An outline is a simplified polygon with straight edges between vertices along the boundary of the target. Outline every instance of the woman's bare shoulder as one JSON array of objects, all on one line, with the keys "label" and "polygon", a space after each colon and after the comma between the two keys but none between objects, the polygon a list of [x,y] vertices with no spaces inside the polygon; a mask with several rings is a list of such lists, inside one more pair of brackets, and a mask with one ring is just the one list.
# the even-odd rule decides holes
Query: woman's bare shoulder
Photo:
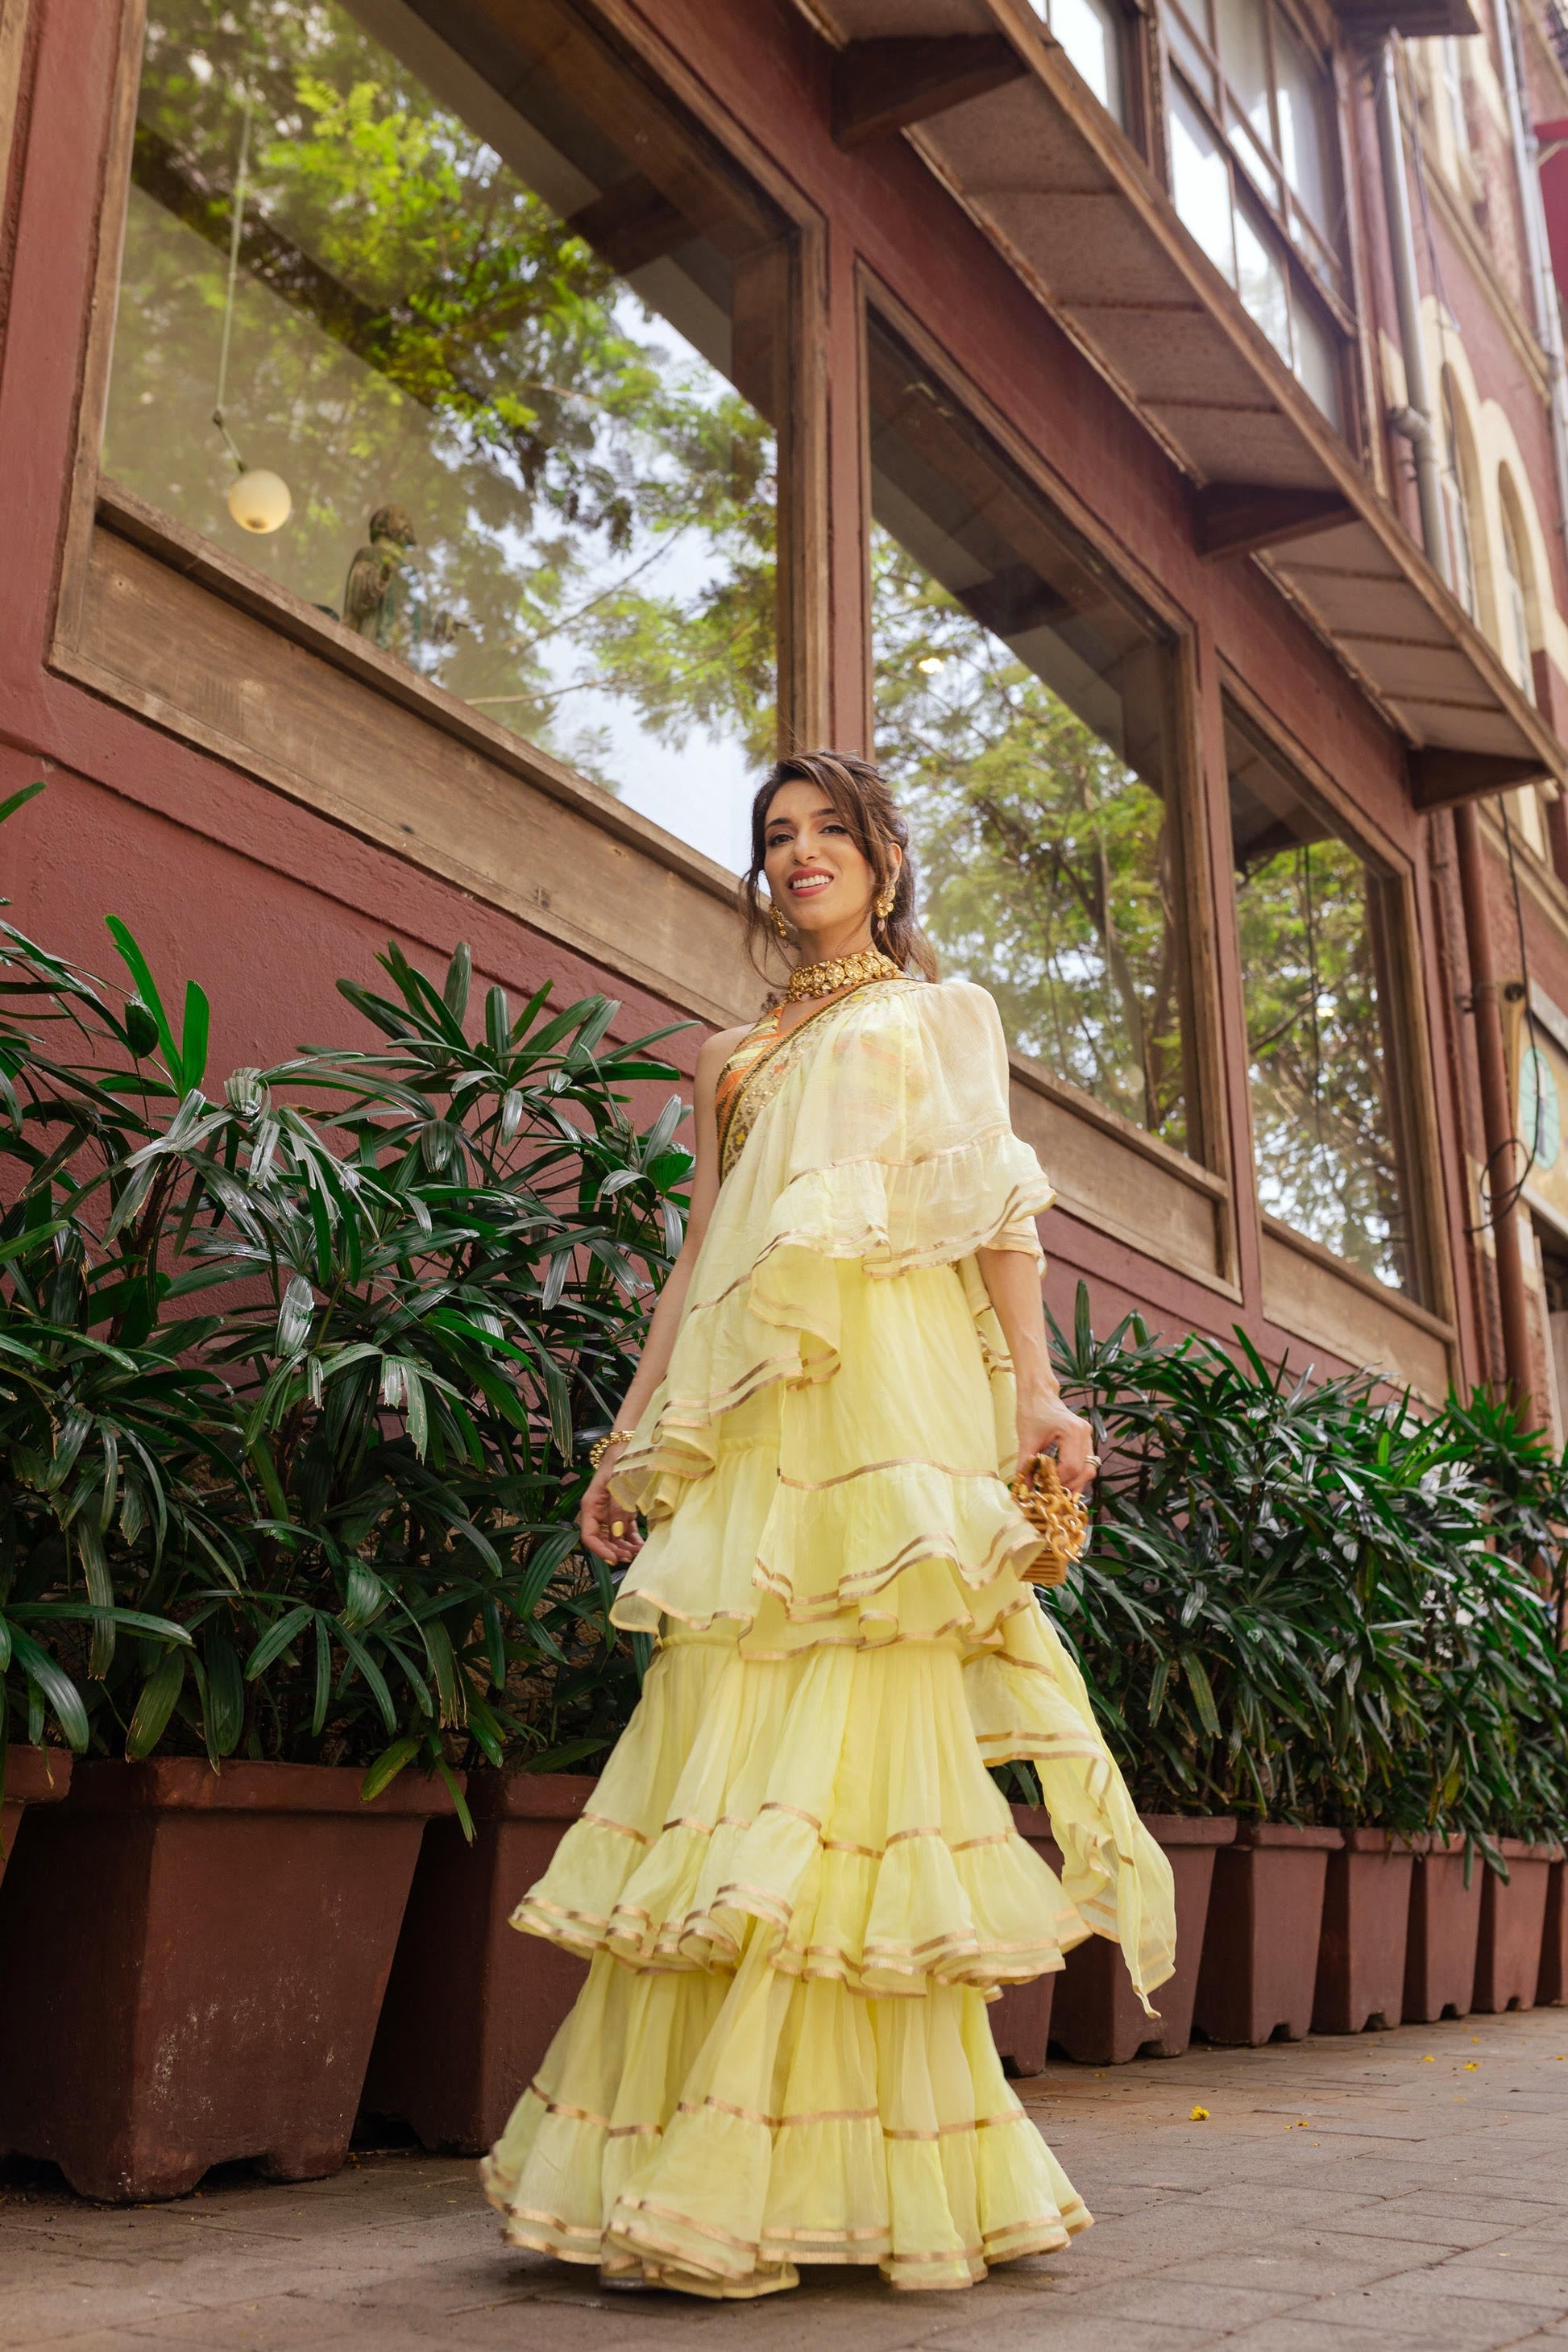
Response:
[{"label": "woman's bare shoulder", "polygon": [[735,1025],[711,1034],[699,1049],[697,1066],[700,1073],[719,1068],[738,1045],[752,1032],[755,1023]]}]

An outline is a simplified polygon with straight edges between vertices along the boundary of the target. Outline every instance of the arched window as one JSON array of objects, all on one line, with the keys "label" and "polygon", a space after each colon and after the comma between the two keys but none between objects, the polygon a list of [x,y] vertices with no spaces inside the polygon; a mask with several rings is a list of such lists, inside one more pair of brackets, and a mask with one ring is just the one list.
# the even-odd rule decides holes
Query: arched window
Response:
[{"label": "arched window", "polygon": [[[1516,488],[1506,467],[1498,473],[1502,562],[1499,595],[1499,637],[1503,656],[1521,690],[1532,701],[1536,698],[1531,645],[1538,625],[1534,576],[1529,560],[1530,543]],[[1508,795],[1509,806],[1529,847],[1544,861],[1551,856],[1541,793],[1534,786],[1524,786]]]},{"label": "arched window", "polygon": [[1450,373],[1445,368],[1442,377],[1443,431],[1444,435],[1442,478],[1444,504],[1447,525],[1454,592],[1473,620],[1479,617],[1476,569],[1467,493],[1467,470],[1464,462],[1468,453],[1462,442],[1458,410]]},{"label": "arched window", "polygon": [[1534,700],[1531,614],[1534,584],[1524,551],[1528,544],[1514,488],[1506,469],[1500,472],[1500,503],[1504,575],[1500,618],[1504,657],[1522,691]]}]

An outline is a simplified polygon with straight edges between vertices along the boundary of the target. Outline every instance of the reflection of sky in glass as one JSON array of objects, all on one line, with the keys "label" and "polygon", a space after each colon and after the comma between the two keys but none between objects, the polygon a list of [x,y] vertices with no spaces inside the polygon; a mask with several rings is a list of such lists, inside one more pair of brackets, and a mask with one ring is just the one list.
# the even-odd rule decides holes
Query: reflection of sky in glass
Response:
[{"label": "reflection of sky in glass", "polygon": [[1236,272],[1229,176],[1223,155],[1206,127],[1178,87],[1172,87],[1171,137],[1173,192],[1177,212],[1205,253],[1234,284]]},{"label": "reflection of sky in glass", "polygon": [[[211,420],[224,328],[226,253],[140,184],[132,185],[103,458],[106,474],[316,606],[339,615],[351,565],[377,506],[404,506],[417,535],[402,580],[405,625],[390,650],[423,675],[597,778],[628,804],[731,868],[744,863],[752,764],[737,726],[689,724],[678,696],[668,717],[687,738],[679,749],[661,740],[628,686],[617,692],[576,616],[623,581],[689,610],[731,573],[733,550],[696,527],[659,534],[640,520],[619,551],[595,522],[574,523],[542,501],[532,509],[512,450],[468,418],[421,404],[296,301],[241,268],[235,291],[225,412],[247,466],[274,468],[289,482],[294,512],[279,533],[256,538],[237,527],[224,503],[236,470]],[[663,386],[704,407],[732,397],[727,379],[679,331],[628,289],[613,306],[614,326],[635,344]],[[418,113],[437,147],[506,205],[538,203],[493,150],[431,97]],[[207,59],[185,46],[205,20],[200,7],[157,7],[148,71],[208,82]],[[681,461],[633,424],[591,436],[639,492]],[[340,43],[333,69],[408,89],[381,46],[333,9],[320,19]],[[531,584],[561,560],[569,567],[558,611],[537,621],[544,708],[520,666],[532,636]],[[238,154],[231,119],[205,131],[189,161],[216,185],[229,185]],[[247,217],[309,239],[309,224],[288,210],[287,188],[253,180]],[[330,261],[352,294],[353,248]],[[276,133],[258,117],[253,154]],[[153,82],[143,87],[143,117],[159,101]]]}]

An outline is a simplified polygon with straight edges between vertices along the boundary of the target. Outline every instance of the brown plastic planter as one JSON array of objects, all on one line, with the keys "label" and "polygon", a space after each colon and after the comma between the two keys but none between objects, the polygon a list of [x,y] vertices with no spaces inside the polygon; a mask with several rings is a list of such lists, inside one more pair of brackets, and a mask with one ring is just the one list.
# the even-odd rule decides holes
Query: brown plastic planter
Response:
[{"label": "brown plastic planter", "polygon": [[310,1766],[171,1760],[78,1766],[68,1801],[30,1819],[0,1905],[0,2150],[57,2162],[79,2192],[114,2202],[164,2198],[188,2191],[214,2163],[252,2158],[273,2179],[317,2178],[342,2164],[426,1816],[451,1809],[447,1788],[407,1770],[370,1807],[360,1802],[358,1770]]},{"label": "brown plastic planter", "polygon": [[1402,2019],[1414,1849],[1379,1829],[1355,1828],[1343,1832],[1344,1848],[1329,1858],[1312,2019],[1314,2032],[1339,2034],[1361,2032],[1370,2025],[1392,2028]]},{"label": "brown plastic planter", "polygon": [[[1000,1998],[988,2010],[994,2044],[1007,2072],[1020,2078],[1039,2074],[1045,2068],[1051,2034],[1054,2000],[1063,1979],[1058,1970],[1002,1990]],[[1062,1857],[1051,1836],[1047,1810],[1016,1804],[1012,1807],[1015,1827],[1059,1877],[1063,1865]]]},{"label": "brown plastic planter", "polygon": [[12,1745],[5,1750],[4,1764],[4,1801],[0,1807],[0,1880],[4,1880],[8,1862],[26,1807],[62,1801],[69,1788],[75,1757],[66,1748],[42,1748]]},{"label": "brown plastic planter", "polygon": [[1568,2000],[1568,1863],[1560,1858],[1552,1864],[1549,1876],[1536,2002],[1539,2006],[1560,2005]]},{"label": "brown plastic planter", "polygon": [[1177,2057],[1188,2048],[1216,1852],[1234,1842],[1237,1827],[1233,1816],[1189,1817],[1145,1815],[1142,1821],[1167,1853],[1173,1868],[1176,1922],[1175,1971],[1152,1997],[1160,2018],[1149,2019],[1133,1991],[1120,1948],[1099,1936],[1070,1952],[1057,1989],[1050,2030],[1054,2040],[1074,2061],[1097,2065],[1124,2063],[1140,2054]]},{"label": "brown plastic planter", "polygon": [[1425,1852],[1418,1852],[1413,1867],[1403,2011],[1405,2022],[1428,2022],[1469,2014],[1473,2000],[1485,1865],[1477,1855],[1466,1885],[1465,1840],[1431,1838]]},{"label": "brown plastic planter", "polygon": [[365,2082],[362,2106],[368,2116],[404,2119],[430,2149],[478,2154],[494,2143],[582,1987],[586,1963],[508,1924],[518,1901],[548,1867],[562,1837],[593,1795],[592,1776],[486,1773],[471,1775],[468,1790],[477,1837],[469,1847],[455,1820],[433,1823],[420,1855]]},{"label": "brown plastic planter", "polygon": [[1340,1829],[1244,1822],[1233,1845],[1218,1850],[1194,2006],[1194,2029],[1214,2043],[1256,2045],[1276,2039],[1300,2040],[1311,2024],[1328,1857],[1343,1843]]},{"label": "brown plastic planter", "polygon": [[1477,2012],[1492,2013],[1533,2007],[1540,1978],[1545,1916],[1552,1872],[1561,1850],[1553,1845],[1536,1845],[1521,1840],[1502,1839],[1499,1848],[1510,1873],[1506,1885],[1492,1868],[1484,1872],[1473,2005]]}]

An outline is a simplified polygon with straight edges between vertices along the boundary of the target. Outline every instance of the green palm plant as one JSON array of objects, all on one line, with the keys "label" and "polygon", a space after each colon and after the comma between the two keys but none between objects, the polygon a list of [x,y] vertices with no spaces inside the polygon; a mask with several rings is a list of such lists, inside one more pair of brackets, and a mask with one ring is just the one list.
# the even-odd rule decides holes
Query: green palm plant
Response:
[{"label": "green palm plant", "polygon": [[1425,1419],[1363,1374],[1318,1382],[1266,1366],[1241,1333],[1234,1355],[1209,1342],[1158,1343],[1134,1317],[1097,1340],[1081,1286],[1072,1336],[1054,1334],[1063,1386],[1091,1416],[1107,1465],[1098,1486],[1092,1540],[1077,1575],[1049,1603],[1083,1666],[1139,1803],[1154,1811],[1231,1811],[1263,1817],[1462,1832],[1485,1843],[1504,1833],[1550,1834],[1568,1821],[1568,1675],[1556,1636],[1552,1594],[1562,1595],[1568,1473],[1545,1445],[1479,1397]]},{"label": "green palm plant", "polygon": [[562,1764],[606,1746],[628,1714],[642,1661],[612,1637],[608,1575],[574,1550],[584,1440],[607,1423],[683,1224],[678,1095],[644,1128],[629,1114],[630,1089],[676,1076],[647,1039],[609,1043],[617,1005],[598,996],[553,1011],[545,987],[517,1011],[492,987],[477,1036],[467,1032],[469,955],[459,948],[438,990],[392,947],[383,960],[394,992],[341,984],[381,1040],[373,1049],[306,1048],[273,1070],[236,1072],[217,1100],[204,1093],[208,1009],[193,984],[177,1034],[141,948],[110,920],[132,992],[122,997],[9,928],[0,931],[0,1147],[15,1171],[0,1234],[0,1601],[5,1703],[39,1737],[47,1713],[76,1748],[352,1761],[366,1764],[369,1794],[415,1758],[448,1776],[461,1759]]}]

